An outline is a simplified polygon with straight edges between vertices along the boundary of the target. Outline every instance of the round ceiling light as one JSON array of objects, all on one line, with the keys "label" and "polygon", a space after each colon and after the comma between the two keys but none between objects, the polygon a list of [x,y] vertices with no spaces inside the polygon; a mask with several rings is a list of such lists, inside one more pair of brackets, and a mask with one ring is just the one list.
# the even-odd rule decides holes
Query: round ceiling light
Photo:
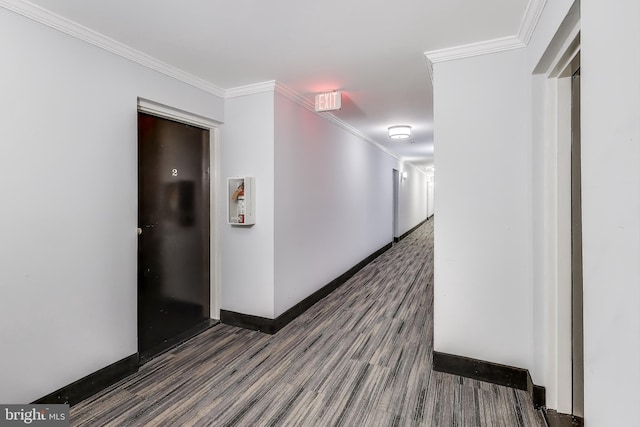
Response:
[{"label": "round ceiling light", "polygon": [[411,135],[411,127],[406,125],[400,125],[396,126],[393,126],[388,128],[389,137],[392,139],[406,139],[410,137]]}]

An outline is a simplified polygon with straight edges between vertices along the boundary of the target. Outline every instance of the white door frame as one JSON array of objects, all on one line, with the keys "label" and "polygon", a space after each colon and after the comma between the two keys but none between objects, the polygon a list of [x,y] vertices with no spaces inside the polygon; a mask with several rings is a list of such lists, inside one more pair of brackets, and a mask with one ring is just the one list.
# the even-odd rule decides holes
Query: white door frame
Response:
[{"label": "white door frame", "polygon": [[580,50],[580,27],[579,8],[574,8],[554,37],[534,73],[534,82],[538,82],[533,97],[543,104],[543,117],[539,118],[537,125],[544,124],[542,135],[543,153],[542,175],[543,203],[543,272],[541,285],[546,287],[545,297],[543,302],[546,315],[545,338],[545,371],[547,394],[547,407],[568,414],[572,414],[572,319],[571,270],[572,264],[571,249],[571,63]]},{"label": "white door frame", "polygon": [[221,264],[219,226],[220,210],[218,198],[220,177],[219,156],[220,152],[219,145],[219,127],[221,123],[215,120],[168,106],[157,102],[138,97],[137,104],[138,111],[209,130],[210,138],[210,263],[210,318],[220,320],[221,280]]}]

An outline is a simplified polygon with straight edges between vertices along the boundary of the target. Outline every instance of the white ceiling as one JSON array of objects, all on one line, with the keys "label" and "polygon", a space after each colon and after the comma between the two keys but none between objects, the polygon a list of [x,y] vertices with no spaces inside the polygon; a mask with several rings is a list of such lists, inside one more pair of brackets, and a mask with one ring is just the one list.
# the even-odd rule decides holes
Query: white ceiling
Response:
[{"label": "white ceiling", "polygon": [[[312,101],[315,93],[333,90],[343,91],[343,107],[333,114],[403,159],[419,167],[433,164],[432,95],[424,52],[517,35],[527,8],[528,0],[329,0],[320,1],[300,0],[163,0],[30,0],[35,4],[224,89],[276,80]],[[406,123],[414,128],[411,142],[391,141],[387,135],[387,127]]]}]

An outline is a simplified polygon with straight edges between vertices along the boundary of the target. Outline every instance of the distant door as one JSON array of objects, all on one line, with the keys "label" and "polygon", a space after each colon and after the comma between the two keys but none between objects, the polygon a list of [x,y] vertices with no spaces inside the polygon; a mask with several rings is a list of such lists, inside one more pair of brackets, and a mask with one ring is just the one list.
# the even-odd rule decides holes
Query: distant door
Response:
[{"label": "distant door", "polygon": [[434,184],[431,180],[428,183],[428,204],[427,217],[431,217],[434,213]]},{"label": "distant door", "polygon": [[399,194],[399,171],[393,168],[393,226],[393,240],[394,242],[398,241],[399,235],[398,216]]},{"label": "distant door", "polygon": [[175,340],[210,319],[210,278],[209,131],[140,112],[138,116],[138,147],[139,169],[138,175],[139,202],[138,221],[139,231],[138,256],[138,345],[142,362],[171,346]]}]

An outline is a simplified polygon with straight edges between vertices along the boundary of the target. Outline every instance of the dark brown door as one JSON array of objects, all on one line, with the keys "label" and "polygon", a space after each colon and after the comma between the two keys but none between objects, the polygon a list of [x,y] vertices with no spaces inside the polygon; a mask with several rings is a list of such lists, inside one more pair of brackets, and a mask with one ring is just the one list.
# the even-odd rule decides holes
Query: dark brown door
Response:
[{"label": "dark brown door", "polygon": [[209,131],[140,112],[138,116],[138,158],[139,165],[138,180],[139,200],[138,223],[139,231],[138,256],[138,344],[141,360],[145,361],[177,343],[210,319],[210,268],[209,245],[210,240],[209,169]]}]

